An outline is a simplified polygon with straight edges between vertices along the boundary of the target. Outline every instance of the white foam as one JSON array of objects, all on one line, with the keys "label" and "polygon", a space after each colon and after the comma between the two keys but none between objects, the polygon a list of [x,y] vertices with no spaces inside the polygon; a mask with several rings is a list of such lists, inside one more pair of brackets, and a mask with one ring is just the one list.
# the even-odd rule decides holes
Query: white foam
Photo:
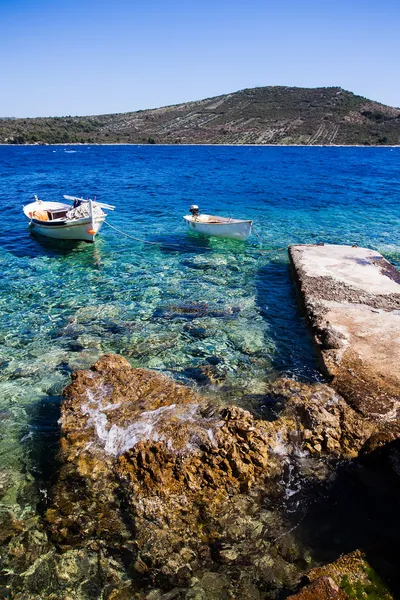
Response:
[{"label": "white foam", "polygon": [[127,427],[123,428],[117,425],[113,424],[108,433],[107,439],[104,448],[107,453],[117,456],[122,454],[126,451],[135,446],[138,442],[146,440],[157,441],[161,441],[165,438],[157,432],[157,426],[160,422],[164,413],[173,411],[175,408],[175,404],[169,406],[161,407],[153,411],[149,411],[142,413],[140,417],[133,423]]},{"label": "white foam", "polygon": [[100,405],[102,400],[110,391],[109,387],[101,386],[94,392],[89,389],[87,390],[88,402],[82,405],[81,409],[84,414],[89,416],[88,423],[94,427],[97,436],[101,442],[106,443],[108,435],[108,427],[107,429],[108,421],[107,416],[105,413],[110,405],[103,407]]},{"label": "white foam", "polygon": [[210,428],[206,430],[207,435],[212,445],[216,447],[217,445],[214,434],[213,430]]},{"label": "white foam", "polygon": [[290,454],[290,449],[287,443],[284,442],[282,433],[279,431],[276,436],[276,440],[274,445],[272,448],[273,455],[274,454],[278,456],[286,457]]},{"label": "white foam", "polygon": [[[126,427],[122,427],[116,424],[110,424],[107,413],[113,411],[119,407],[120,403],[113,404],[109,403],[103,406],[102,402],[111,391],[109,386],[100,386],[95,392],[87,389],[88,402],[82,405],[81,410],[88,418],[87,425],[94,428],[97,438],[106,453],[117,457],[132,448],[141,441],[163,441],[172,452],[174,448],[173,439],[163,434],[163,423],[171,419],[176,419],[182,422],[196,422],[212,444],[216,445],[213,429],[210,426],[210,419],[204,419],[198,415],[199,404],[175,405],[163,406],[152,411],[143,412],[135,421]],[[202,443],[197,428],[186,445],[185,450],[195,450]],[[85,449],[90,448],[93,443],[89,442]]]}]

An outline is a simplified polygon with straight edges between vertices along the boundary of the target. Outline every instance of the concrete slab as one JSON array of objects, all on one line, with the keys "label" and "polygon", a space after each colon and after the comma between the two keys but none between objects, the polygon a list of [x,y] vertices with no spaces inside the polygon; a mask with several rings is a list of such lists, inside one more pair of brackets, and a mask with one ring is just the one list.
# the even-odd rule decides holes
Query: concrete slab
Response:
[{"label": "concrete slab", "polygon": [[329,245],[303,245],[289,247],[289,255],[301,301],[311,327],[323,369],[330,379],[333,386],[350,404],[364,415],[378,420],[391,421],[400,416],[400,274],[379,252],[359,247]]}]

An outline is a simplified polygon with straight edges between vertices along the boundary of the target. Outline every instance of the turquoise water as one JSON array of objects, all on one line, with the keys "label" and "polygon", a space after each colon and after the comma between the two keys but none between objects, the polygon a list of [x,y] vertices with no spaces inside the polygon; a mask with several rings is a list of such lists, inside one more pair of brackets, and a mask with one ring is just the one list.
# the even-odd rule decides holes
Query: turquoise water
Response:
[{"label": "turquoise water", "polygon": [[[376,249],[400,267],[400,148],[312,148],[111,146],[107,147],[0,147],[0,199],[3,217],[0,222],[1,297],[0,304],[0,455],[4,503],[17,502],[21,482],[33,475],[42,477],[55,451],[60,393],[74,369],[87,367],[105,352],[121,352],[133,365],[165,371],[180,380],[262,413],[267,380],[282,374],[313,381],[319,377],[311,342],[297,307],[286,252],[277,250],[294,243],[321,242],[358,244]],[[33,194],[47,200],[61,200],[63,193],[93,196],[117,206],[108,221],[130,235],[158,243],[154,245],[140,243],[104,226],[95,244],[56,242],[32,237],[21,211],[21,203],[28,203]],[[206,212],[253,219],[264,245],[254,236],[246,243],[206,238],[187,232],[182,217],[193,202]]]}]

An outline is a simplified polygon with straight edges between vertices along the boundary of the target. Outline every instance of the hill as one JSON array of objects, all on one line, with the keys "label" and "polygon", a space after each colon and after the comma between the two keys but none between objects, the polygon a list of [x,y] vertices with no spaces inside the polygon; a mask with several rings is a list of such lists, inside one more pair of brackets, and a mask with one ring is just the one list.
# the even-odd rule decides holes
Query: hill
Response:
[{"label": "hill", "polygon": [[367,99],[337,87],[321,88],[300,88],[276,86],[248,89],[212,98],[161,108],[127,113],[80,117],[36,118],[0,120],[0,143],[14,144],[37,143],[114,143],[219,144],[342,145],[400,145],[400,109],[387,106]]}]

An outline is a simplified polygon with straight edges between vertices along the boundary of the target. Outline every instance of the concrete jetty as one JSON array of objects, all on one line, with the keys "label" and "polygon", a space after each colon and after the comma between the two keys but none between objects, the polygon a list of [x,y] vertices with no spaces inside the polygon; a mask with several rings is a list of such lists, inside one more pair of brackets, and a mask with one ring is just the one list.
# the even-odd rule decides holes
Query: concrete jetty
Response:
[{"label": "concrete jetty", "polygon": [[288,249],[300,298],[311,328],[323,369],[331,381],[331,385],[356,409],[369,418],[386,421],[394,421],[400,414],[400,274],[379,252],[370,249],[340,245],[294,245]]}]

